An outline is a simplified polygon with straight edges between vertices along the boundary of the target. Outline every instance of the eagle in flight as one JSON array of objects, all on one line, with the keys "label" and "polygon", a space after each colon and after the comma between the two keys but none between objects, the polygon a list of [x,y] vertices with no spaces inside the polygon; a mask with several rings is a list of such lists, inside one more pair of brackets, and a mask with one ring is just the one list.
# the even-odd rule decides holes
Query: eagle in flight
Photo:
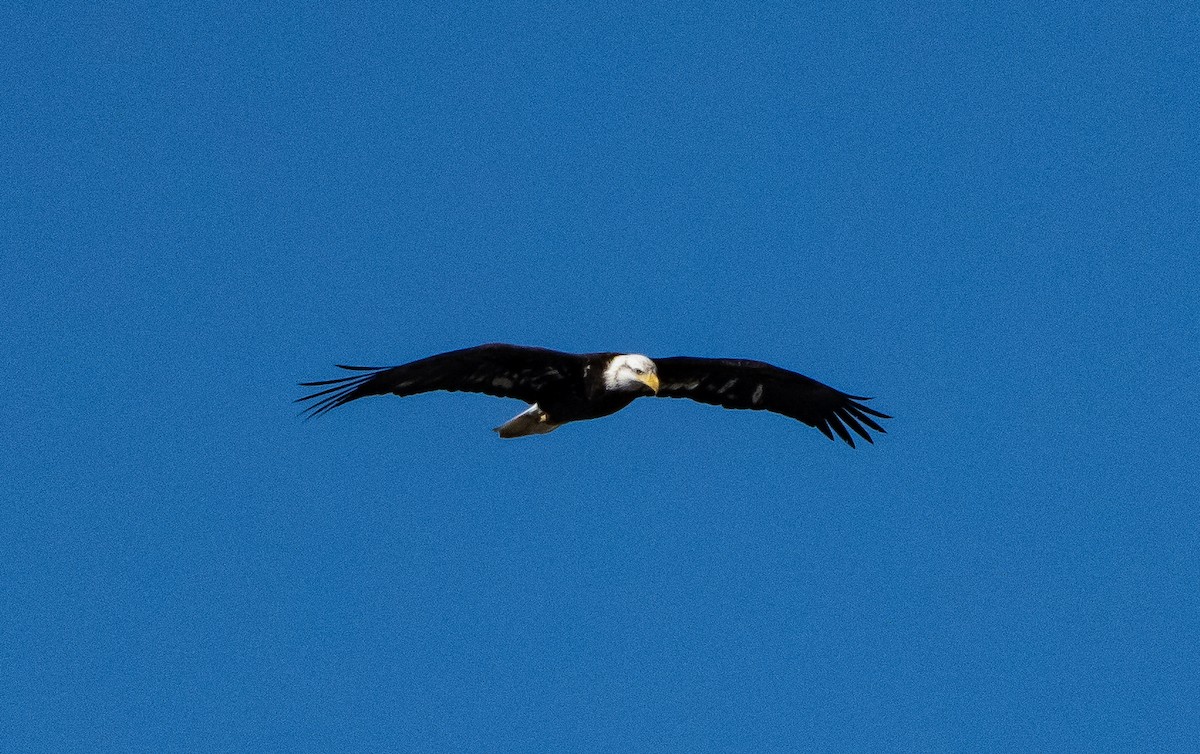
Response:
[{"label": "eagle in flight", "polygon": [[641,396],[684,398],[727,408],[773,411],[815,427],[832,440],[835,435],[854,448],[852,432],[873,443],[869,430],[886,432],[873,418],[892,418],[860,403],[870,399],[847,394],[799,374],[760,361],[687,357],[650,358],[636,354],[606,353],[575,354],[546,349],[503,344],[488,344],[439,354],[394,367],[337,366],[363,374],[299,384],[322,389],[296,401],[312,401],[303,412],[314,417],[361,397],[386,394],[406,396],[433,391],[464,391],[518,399],[530,404],[528,409],[495,429],[503,439],[547,433],[566,423],[611,415]]}]

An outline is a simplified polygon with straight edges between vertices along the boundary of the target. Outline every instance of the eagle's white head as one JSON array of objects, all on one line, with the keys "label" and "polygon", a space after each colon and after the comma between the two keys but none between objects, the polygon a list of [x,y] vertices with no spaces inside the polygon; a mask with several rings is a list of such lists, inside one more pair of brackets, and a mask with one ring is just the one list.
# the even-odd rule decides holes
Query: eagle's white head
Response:
[{"label": "eagle's white head", "polygon": [[648,357],[637,354],[623,354],[613,358],[606,367],[604,373],[604,382],[606,390],[626,392],[645,392],[647,387],[653,393],[657,393],[660,385],[656,366]]}]

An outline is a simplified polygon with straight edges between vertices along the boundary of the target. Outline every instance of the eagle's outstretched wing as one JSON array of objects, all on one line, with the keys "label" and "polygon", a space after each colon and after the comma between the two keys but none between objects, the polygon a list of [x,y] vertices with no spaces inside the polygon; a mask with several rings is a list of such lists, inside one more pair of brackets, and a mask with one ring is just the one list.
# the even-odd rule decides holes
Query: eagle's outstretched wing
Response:
[{"label": "eagle's outstretched wing", "polygon": [[818,429],[832,440],[835,434],[854,448],[854,440],[847,427],[869,442],[874,443],[866,428],[882,433],[886,431],[870,417],[892,418],[859,403],[869,398],[846,394],[805,376],[760,361],[685,357],[654,358],[660,381],[659,397],[684,398],[727,408],[765,410],[793,418]]},{"label": "eagle's outstretched wing", "polygon": [[303,411],[310,416],[317,416],[358,398],[389,393],[402,396],[440,390],[482,393],[494,396],[516,398],[532,404],[537,402],[542,391],[564,380],[578,377],[583,368],[583,356],[545,349],[501,344],[488,344],[436,355],[395,367],[360,367],[337,365],[343,369],[367,372],[366,374],[300,384],[306,387],[326,387],[321,391],[299,398],[297,402],[321,398]]}]

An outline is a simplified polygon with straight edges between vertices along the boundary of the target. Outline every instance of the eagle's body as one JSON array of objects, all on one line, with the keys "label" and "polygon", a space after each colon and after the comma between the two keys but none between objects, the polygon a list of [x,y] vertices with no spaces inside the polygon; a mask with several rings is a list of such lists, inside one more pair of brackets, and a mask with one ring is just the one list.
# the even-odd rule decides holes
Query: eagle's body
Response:
[{"label": "eagle's body", "polygon": [[685,357],[651,359],[637,354],[602,353],[580,354],[502,344],[490,344],[440,354],[395,367],[341,367],[368,374],[301,384],[326,388],[298,400],[320,399],[305,410],[316,416],[360,397],[390,393],[403,396],[438,390],[473,392],[522,400],[532,405],[523,413],[495,429],[504,438],[547,433],[565,423],[603,417],[620,410],[640,396],[681,397],[729,408],[767,410],[794,418],[815,427],[832,439],[835,434],[853,447],[854,443],[848,428],[871,443],[872,439],[863,425],[878,432],[885,432],[871,417],[891,418],[859,403],[867,398],[848,395],[804,376],[758,361]]}]

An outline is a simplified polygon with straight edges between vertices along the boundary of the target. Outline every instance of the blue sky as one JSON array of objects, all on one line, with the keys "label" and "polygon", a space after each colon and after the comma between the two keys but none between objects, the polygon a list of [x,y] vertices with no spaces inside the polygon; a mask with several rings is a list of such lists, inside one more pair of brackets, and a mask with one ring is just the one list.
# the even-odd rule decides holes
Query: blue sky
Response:
[{"label": "blue sky", "polygon": [[[1194,750],[1200,737],[1200,534],[1196,511],[1200,138],[1195,119],[1200,13],[1182,4],[880,3],[851,5],[503,4],[488,9],[404,4],[25,4],[0,11],[2,347],[8,396],[0,447],[0,736],[12,750],[1050,750]],[[523,405],[482,396],[440,394],[360,401],[309,423],[296,418],[297,381],[333,377],[332,363],[390,364],[487,341],[658,354],[763,358],[863,396],[896,417],[875,445],[852,450],[781,416],[646,399],[612,417],[509,443],[489,432]]]}]

